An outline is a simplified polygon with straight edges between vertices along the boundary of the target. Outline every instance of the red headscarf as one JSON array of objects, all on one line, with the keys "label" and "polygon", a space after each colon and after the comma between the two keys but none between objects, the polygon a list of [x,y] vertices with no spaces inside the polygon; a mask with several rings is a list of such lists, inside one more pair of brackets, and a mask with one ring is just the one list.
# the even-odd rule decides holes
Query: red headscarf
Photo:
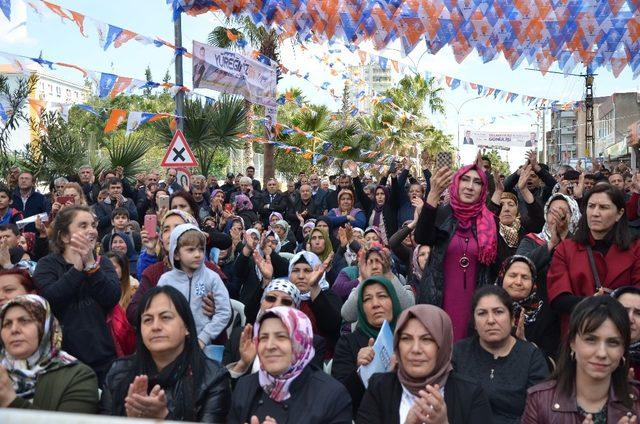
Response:
[{"label": "red headscarf", "polygon": [[[488,181],[484,170],[475,164],[465,166],[458,170],[454,176],[450,191],[450,204],[452,208],[454,217],[456,218],[460,227],[467,228],[475,221],[476,231],[479,248],[479,260],[482,264],[487,265],[493,263],[497,255],[497,229],[494,216],[486,206],[486,201],[488,189]],[[480,198],[473,203],[463,203],[460,198],[459,193],[460,179],[471,170],[476,170],[483,183]]]}]

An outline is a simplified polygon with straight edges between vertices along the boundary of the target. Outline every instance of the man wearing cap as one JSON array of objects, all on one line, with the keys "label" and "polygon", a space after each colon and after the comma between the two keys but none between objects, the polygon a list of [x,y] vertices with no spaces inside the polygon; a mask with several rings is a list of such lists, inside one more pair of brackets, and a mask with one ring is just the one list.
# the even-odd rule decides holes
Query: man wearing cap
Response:
[{"label": "man wearing cap", "polygon": [[230,193],[235,190],[235,186],[234,182],[235,176],[233,172],[229,172],[228,174],[227,172],[226,178],[224,183],[220,188],[225,194],[225,198],[227,202],[229,201]]}]

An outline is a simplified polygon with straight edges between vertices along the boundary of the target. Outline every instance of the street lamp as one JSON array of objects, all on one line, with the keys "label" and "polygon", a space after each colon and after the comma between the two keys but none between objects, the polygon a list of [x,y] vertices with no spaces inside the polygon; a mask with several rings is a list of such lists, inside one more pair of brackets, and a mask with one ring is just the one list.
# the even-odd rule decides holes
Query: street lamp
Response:
[{"label": "street lamp", "polygon": [[448,103],[452,105],[456,112],[457,134],[457,148],[460,156],[461,147],[460,146],[460,118],[459,120],[461,110],[465,104],[466,104],[472,101],[482,98],[484,96],[476,96],[476,97],[468,99],[463,102],[458,106],[457,106],[453,103],[449,101],[445,101]]}]

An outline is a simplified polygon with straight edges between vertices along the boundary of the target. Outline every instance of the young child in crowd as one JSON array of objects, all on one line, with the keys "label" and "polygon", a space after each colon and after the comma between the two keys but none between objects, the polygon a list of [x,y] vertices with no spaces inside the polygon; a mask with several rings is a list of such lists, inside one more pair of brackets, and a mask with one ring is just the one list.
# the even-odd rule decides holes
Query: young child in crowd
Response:
[{"label": "young child in crowd", "polygon": [[[204,265],[206,242],[206,234],[193,224],[182,224],[174,228],[170,236],[169,259],[174,269],[163,274],[158,282],[158,286],[170,285],[180,291],[188,301],[195,320],[199,343],[201,347],[211,344],[225,329],[232,315],[229,293],[219,275]],[[211,318],[203,313],[203,299],[209,292],[214,295],[215,313]]]},{"label": "young child in crowd", "polygon": [[126,233],[129,237],[137,253],[139,253],[141,245],[141,241],[139,233],[131,232],[129,211],[123,207],[118,207],[113,210],[111,220],[112,229],[110,233],[105,235],[101,241],[102,247],[102,251],[106,252],[111,250],[110,241],[114,233]]}]

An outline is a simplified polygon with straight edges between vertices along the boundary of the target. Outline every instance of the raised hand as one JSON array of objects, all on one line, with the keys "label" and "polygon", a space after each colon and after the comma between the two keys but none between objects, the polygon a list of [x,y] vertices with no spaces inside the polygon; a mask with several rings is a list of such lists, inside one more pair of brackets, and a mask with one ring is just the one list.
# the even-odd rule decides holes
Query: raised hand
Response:
[{"label": "raised hand", "polygon": [[148,233],[145,229],[141,229],[140,233],[142,244],[147,252],[150,253],[154,252],[157,244],[158,239],[157,235],[155,238],[150,238]]},{"label": "raised hand", "polygon": [[525,321],[525,317],[524,310],[521,310],[519,315],[518,322],[516,329],[516,337],[519,339],[526,341],[525,331],[525,327],[524,325]]},{"label": "raised hand", "polygon": [[455,172],[447,167],[442,167],[436,171],[436,173],[431,176],[430,181],[431,185],[431,189],[427,198],[427,203],[433,207],[437,207],[441,195],[451,184],[454,173]]},{"label": "raised hand", "polygon": [[342,248],[346,248],[349,242],[346,233],[346,229],[343,227],[339,227],[338,230],[338,239]]},{"label": "raised hand", "polygon": [[373,348],[375,341],[373,338],[369,338],[368,345],[360,349],[357,355],[357,366],[367,365],[372,362],[375,356],[375,352]]},{"label": "raised hand", "polygon": [[265,255],[265,258],[262,257],[259,252],[254,250],[253,253],[253,258],[256,265],[260,271],[262,275],[263,283],[263,288],[272,280],[274,270],[271,261],[270,255]]},{"label": "raised hand", "polygon": [[6,369],[2,366],[0,366],[0,407],[5,408],[9,406],[16,398],[16,394],[13,385],[12,381]]},{"label": "raised hand", "polygon": [[240,357],[239,365],[241,365],[244,369],[248,369],[253,363],[257,354],[256,346],[253,340],[253,328],[251,324],[247,324],[241,333],[239,345]]},{"label": "raised hand", "polygon": [[528,190],[527,186],[527,182],[529,178],[532,174],[533,170],[531,165],[528,165],[523,168],[521,173],[520,174],[519,179],[517,183],[517,188],[518,188],[520,192],[527,190]]}]

